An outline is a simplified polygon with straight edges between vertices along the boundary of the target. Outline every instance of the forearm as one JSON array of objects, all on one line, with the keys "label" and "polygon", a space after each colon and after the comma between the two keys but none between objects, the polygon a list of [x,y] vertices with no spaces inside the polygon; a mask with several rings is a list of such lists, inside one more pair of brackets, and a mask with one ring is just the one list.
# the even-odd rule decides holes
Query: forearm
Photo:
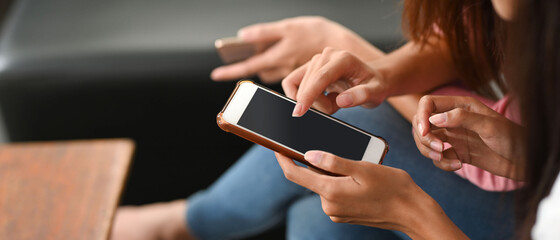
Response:
[{"label": "forearm", "polygon": [[356,56],[365,62],[375,61],[388,55],[355,33],[350,31],[340,37],[342,38],[338,41],[341,45],[340,44],[341,49],[339,50],[344,50],[348,51]]},{"label": "forearm", "polygon": [[[402,53],[398,53],[398,57],[392,56],[396,53],[391,54],[391,58],[388,60],[386,59],[388,55],[353,32],[349,32],[348,34],[344,34],[339,42],[341,45],[339,46],[355,55],[364,61],[368,62],[368,61],[372,62],[377,60],[382,61],[394,61],[398,59]],[[407,94],[409,95],[396,96],[388,98],[387,101],[406,119],[410,122],[416,112],[419,99],[421,98],[423,94]],[[408,51],[414,49],[409,47],[405,50]]]},{"label": "forearm", "polygon": [[[381,62],[388,61],[395,61],[404,53],[398,53],[398,57],[392,56],[396,53],[391,54],[391,58],[387,61],[387,54],[357,35],[353,33],[342,35],[341,47],[355,55],[364,61],[370,61],[372,62],[377,60]],[[410,122],[416,112],[419,99],[421,98],[423,94],[410,94],[406,95],[391,97],[387,99],[388,103],[392,105],[402,116]],[[408,47],[405,51],[411,51],[413,48]]]},{"label": "forearm", "polygon": [[381,73],[387,86],[389,96],[394,96],[412,93],[421,93],[429,91],[436,87],[452,81],[459,78],[456,68],[447,45],[442,40],[433,40],[421,47],[418,43],[410,42],[398,49],[382,58],[367,63],[378,69]]},{"label": "forearm", "polygon": [[424,94],[407,94],[409,95],[404,95],[391,97],[387,99],[387,102],[392,105],[394,109],[400,113],[404,118],[410,122],[411,122],[414,115],[416,114],[419,100],[423,95]]}]

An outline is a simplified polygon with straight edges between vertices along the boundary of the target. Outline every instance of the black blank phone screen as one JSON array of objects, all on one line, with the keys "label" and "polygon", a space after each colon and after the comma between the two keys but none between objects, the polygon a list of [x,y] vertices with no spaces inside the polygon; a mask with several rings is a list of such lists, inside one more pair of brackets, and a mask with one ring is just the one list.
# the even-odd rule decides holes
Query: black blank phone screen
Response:
[{"label": "black blank phone screen", "polygon": [[295,104],[285,99],[258,88],[246,109],[237,124],[302,153],[312,150],[320,150],[332,153],[345,158],[356,160],[361,160],[370,139],[369,136],[325,117],[312,111],[308,111],[303,117],[292,117],[291,115]]}]

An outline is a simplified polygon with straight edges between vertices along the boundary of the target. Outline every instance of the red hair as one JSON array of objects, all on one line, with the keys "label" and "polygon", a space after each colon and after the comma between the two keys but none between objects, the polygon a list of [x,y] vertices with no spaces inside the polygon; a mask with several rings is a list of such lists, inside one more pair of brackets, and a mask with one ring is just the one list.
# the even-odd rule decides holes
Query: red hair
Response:
[{"label": "red hair", "polygon": [[403,29],[410,40],[424,44],[428,44],[428,39],[435,37],[440,38],[447,44],[452,54],[453,60],[464,84],[481,95],[496,99],[497,96],[490,86],[490,81],[495,80],[501,90],[506,91],[502,81],[503,49],[505,38],[504,22],[496,14],[490,1],[486,0],[405,0],[403,14]]}]

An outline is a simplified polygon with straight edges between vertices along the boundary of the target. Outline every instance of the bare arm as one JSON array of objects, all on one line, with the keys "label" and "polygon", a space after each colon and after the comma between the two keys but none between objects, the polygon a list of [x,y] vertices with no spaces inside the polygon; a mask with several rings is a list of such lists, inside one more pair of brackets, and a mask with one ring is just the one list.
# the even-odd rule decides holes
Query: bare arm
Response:
[{"label": "bare arm", "polygon": [[449,49],[445,42],[434,37],[430,42],[422,46],[418,43],[410,42],[406,44],[382,58],[372,61],[369,65],[374,66],[382,74],[384,79],[391,85],[391,91],[390,96],[394,96],[411,93],[424,93],[444,84],[460,78],[454,63]]},{"label": "bare arm", "polygon": [[424,95],[421,94],[407,94],[409,95],[405,95],[390,97],[386,101],[394,107],[404,118],[410,122],[412,122],[413,117],[417,111],[419,99]]},{"label": "bare arm", "polygon": [[329,46],[334,48],[347,50],[365,61],[374,60],[386,54],[346,27],[322,17],[308,16],[303,16],[272,22],[254,24],[240,29],[237,36],[244,41],[259,45],[272,45],[250,58],[240,62],[216,68],[211,75],[212,79],[219,81],[233,80],[257,74],[263,82],[268,83],[278,82],[294,70],[309,61],[313,55],[321,52],[324,48]]},{"label": "bare arm", "polygon": [[[429,89],[455,78],[447,47],[438,45],[437,39],[432,41],[422,49],[410,43],[389,54],[386,54],[350,30],[337,23],[321,17],[296,17],[275,22],[261,23],[245,27],[239,31],[239,36],[246,41],[258,44],[270,42],[277,42],[273,46],[253,57],[241,62],[217,68],[213,71],[212,76],[215,80],[232,80],[254,74],[258,74],[264,82],[274,82],[284,77],[298,67],[310,60],[312,56],[320,52],[327,46],[346,51],[354,55],[362,61],[371,63],[387,76],[388,81],[403,82],[416,82],[409,87],[400,89],[404,91],[411,88]],[[416,111],[417,102],[421,94],[388,98],[388,102],[394,106],[409,122]]]},{"label": "bare arm", "polygon": [[306,160],[317,167],[341,175],[337,176],[322,175],[307,168],[297,165],[290,159],[277,153],[276,157],[285,174],[288,179],[315,192],[320,195],[323,211],[335,222],[348,223],[397,230],[405,233],[413,239],[469,239],[466,235],[449,219],[437,202],[422,190],[405,171],[398,169],[362,161],[355,161],[341,158],[325,152],[315,151],[310,151],[305,154]]},{"label": "bare arm", "polygon": [[[332,114],[341,107],[352,107],[361,105],[367,107],[375,107],[388,97],[414,93],[421,94],[443,84],[450,82],[459,77],[456,70],[448,48],[443,41],[436,39],[422,46],[418,43],[410,42],[393,52],[377,59],[366,63],[362,59],[347,51],[343,51],[327,48],[320,54],[315,55],[308,63],[290,74],[283,82],[284,90],[288,96],[297,100],[298,104],[294,110],[294,116],[302,116],[313,103],[315,107]],[[399,106],[401,102],[410,102],[406,101],[392,100],[396,108],[405,111],[403,115],[410,119],[411,113],[406,106]],[[336,95],[330,94],[324,97],[323,92],[328,91],[332,85],[345,86],[335,91]]]}]

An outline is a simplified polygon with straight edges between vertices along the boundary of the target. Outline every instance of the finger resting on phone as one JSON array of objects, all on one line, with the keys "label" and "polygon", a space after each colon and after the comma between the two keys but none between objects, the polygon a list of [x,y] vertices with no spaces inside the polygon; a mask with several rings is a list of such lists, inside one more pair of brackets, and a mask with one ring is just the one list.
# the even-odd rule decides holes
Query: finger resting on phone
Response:
[{"label": "finger resting on phone", "polygon": [[355,171],[355,167],[354,163],[357,163],[357,161],[348,160],[337,156],[333,154],[321,151],[309,151],[305,153],[305,159],[312,164],[317,167],[332,173],[348,176],[352,175]]},{"label": "finger resting on phone", "polygon": [[291,181],[297,184],[307,188],[316,193],[320,193],[320,182],[326,180],[327,176],[298,165],[291,159],[279,153],[275,153],[277,160],[283,171],[286,178]]}]

